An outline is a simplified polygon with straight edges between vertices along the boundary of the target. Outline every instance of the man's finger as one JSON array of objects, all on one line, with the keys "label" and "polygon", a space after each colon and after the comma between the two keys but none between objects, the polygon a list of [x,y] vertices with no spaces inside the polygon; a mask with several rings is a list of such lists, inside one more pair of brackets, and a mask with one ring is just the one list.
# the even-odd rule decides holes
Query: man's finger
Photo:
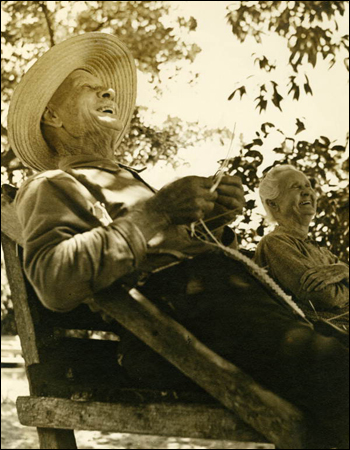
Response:
[{"label": "man's finger", "polygon": [[201,187],[209,189],[213,186],[213,178],[211,177],[207,178],[201,177]]},{"label": "man's finger", "polygon": [[200,192],[200,196],[207,201],[214,202],[216,202],[219,196],[218,192],[214,191],[212,192],[208,189],[201,189]]},{"label": "man's finger", "polygon": [[219,195],[217,199],[216,203],[221,205],[230,210],[242,210],[244,205],[244,201],[242,200],[236,199],[229,196]]},{"label": "man's finger", "polygon": [[222,184],[224,185],[219,185],[218,189],[217,187],[217,192],[220,194],[234,197],[235,196],[240,197],[244,197],[244,192],[242,188],[234,185],[230,185]]},{"label": "man's finger", "polygon": [[220,181],[220,182],[219,186],[224,185],[230,185],[242,188],[243,187],[241,178],[237,176],[232,176],[224,175]]}]

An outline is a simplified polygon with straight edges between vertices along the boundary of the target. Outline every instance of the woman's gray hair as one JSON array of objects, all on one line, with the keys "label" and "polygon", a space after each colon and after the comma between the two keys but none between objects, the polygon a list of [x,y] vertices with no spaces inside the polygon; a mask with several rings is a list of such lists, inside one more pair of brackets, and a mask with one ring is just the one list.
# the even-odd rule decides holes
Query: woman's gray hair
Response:
[{"label": "woman's gray hair", "polygon": [[283,165],[274,166],[270,171],[266,173],[264,177],[261,181],[259,187],[259,193],[262,203],[267,214],[267,220],[272,223],[276,222],[276,220],[268,204],[267,205],[267,200],[274,200],[278,197],[280,193],[279,182],[279,175],[284,172],[292,170],[300,172],[297,168],[291,165],[285,164]]}]

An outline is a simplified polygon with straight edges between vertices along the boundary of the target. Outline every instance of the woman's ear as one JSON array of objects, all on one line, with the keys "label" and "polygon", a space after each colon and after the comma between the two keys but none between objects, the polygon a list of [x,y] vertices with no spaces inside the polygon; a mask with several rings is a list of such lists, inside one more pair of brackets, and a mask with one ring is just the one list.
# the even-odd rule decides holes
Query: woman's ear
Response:
[{"label": "woman's ear", "polygon": [[47,106],[43,114],[41,119],[41,123],[47,125],[51,126],[55,128],[59,128],[63,125],[62,121],[56,112],[51,108]]}]

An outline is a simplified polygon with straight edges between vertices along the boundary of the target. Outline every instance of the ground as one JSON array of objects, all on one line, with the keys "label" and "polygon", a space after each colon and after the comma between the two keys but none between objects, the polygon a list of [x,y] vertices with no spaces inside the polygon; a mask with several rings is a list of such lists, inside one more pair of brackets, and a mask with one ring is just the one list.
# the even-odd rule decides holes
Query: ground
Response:
[{"label": "ground", "polygon": [[[1,389],[1,449],[39,449],[38,437],[35,428],[22,426],[18,420],[15,403],[18,396],[23,395],[28,395],[28,385],[23,365],[20,355],[20,346],[17,337],[2,337],[2,361],[9,363],[19,357],[18,367],[1,369],[1,376],[2,380]],[[76,431],[75,433],[78,449],[85,449],[240,449],[275,448],[272,446],[236,443],[227,441],[206,440],[172,437],[168,438],[157,436],[132,435],[123,433],[105,433],[89,431]]]}]

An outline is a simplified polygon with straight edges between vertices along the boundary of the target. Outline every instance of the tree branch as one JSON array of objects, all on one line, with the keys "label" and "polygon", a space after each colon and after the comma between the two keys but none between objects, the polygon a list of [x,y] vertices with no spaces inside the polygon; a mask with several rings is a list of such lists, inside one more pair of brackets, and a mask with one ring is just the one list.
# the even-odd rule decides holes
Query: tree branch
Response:
[{"label": "tree branch", "polygon": [[44,14],[48,30],[50,38],[50,44],[52,48],[55,45],[55,41],[52,23],[50,18],[49,13],[46,2],[42,1],[38,1],[37,3],[41,8]]}]

